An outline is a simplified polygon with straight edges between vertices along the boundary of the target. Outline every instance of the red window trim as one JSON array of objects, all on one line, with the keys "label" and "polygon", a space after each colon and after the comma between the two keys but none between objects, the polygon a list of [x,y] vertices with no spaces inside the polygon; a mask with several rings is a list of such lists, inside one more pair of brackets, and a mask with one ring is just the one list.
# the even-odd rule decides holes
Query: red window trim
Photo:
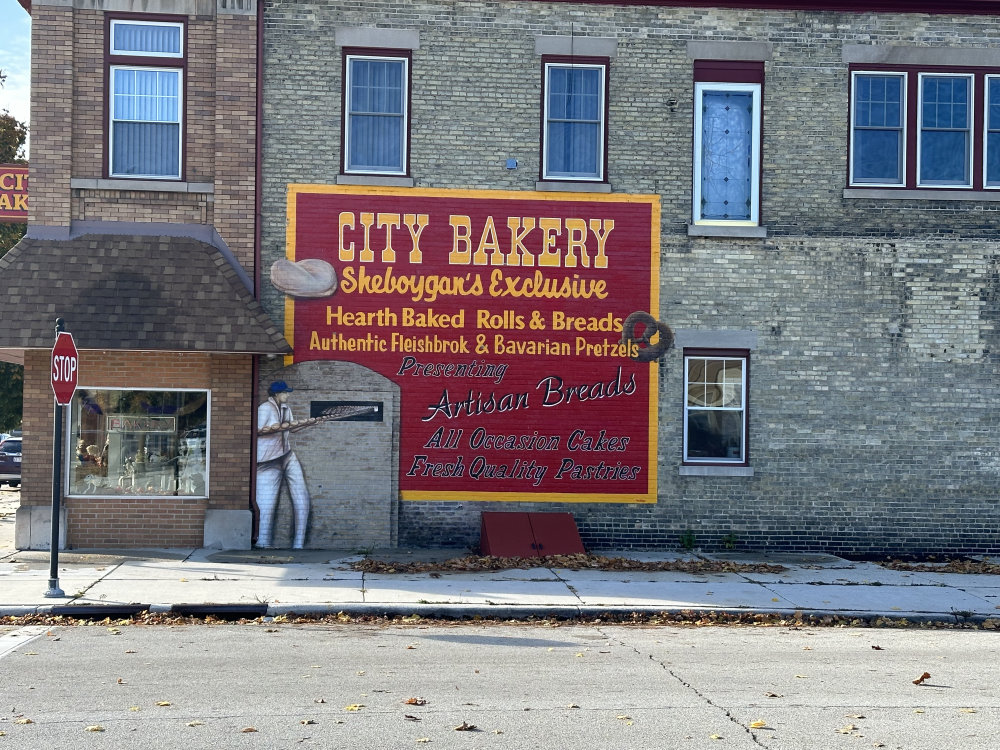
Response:
[{"label": "red window trim", "polygon": [[724,83],[754,83],[764,85],[764,61],[756,61],[712,60],[694,60],[694,82],[699,83],[709,82]]},{"label": "red window trim", "polygon": [[[361,177],[372,176],[411,177],[411,139],[412,117],[412,80],[413,74],[412,49],[361,47],[343,47],[341,58],[341,120],[342,126],[340,130],[340,175],[356,176]],[[406,124],[405,143],[405,173],[400,175],[387,175],[377,172],[366,173],[357,171],[347,172],[346,167],[347,156],[345,148],[346,144],[347,112],[346,104],[348,97],[347,86],[347,61],[349,56],[357,56],[403,58],[407,60]]]},{"label": "red window trim", "polygon": [[[937,65],[895,65],[854,63],[849,65],[848,73],[850,82],[847,113],[848,129],[848,151],[846,184],[851,190],[926,191],[948,190],[957,193],[988,190],[995,191],[997,187],[984,187],[985,131],[986,76],[1000,75],[1000,67],[941,66]],[[960,75],[971,75],[973,79],[972,126],[971,132],[972,162],[971,186],[918,186],[917,164],[919,81],[919,73],[944,73]],[[906,74],[904,136],[904,151],[906,163],[903,185],[893,186],[851,184],[850,179],[853,156],[853,119],[854,73],[889,73]]]},{"label": "red window trim", "polygon": [[[188,119],[188,85],[187,64],[189,52],[188,41],[189,24],[187,15],[145,14],[117,12],[105,14],[103,52],[103,117],[102,174],[105,179],[143,180],[169,182],[185,182],[187,177]],[[177,69],[182,70],[182,96],[181,129],[180,176],[175,178],[147,177],[143,178],[119,177],[112,178],[110,168],[110,107],[111,69],[112,65]],[[182,57],[111,55],[111,21],[132,20],[180,24],[182,29]]]},{"label": "red window trim", "polygon": [[[682,351],[683,370],[682,374],[684,391],[681,407],[682,440],[681,465],[686,466],[736,467],[749,467],[750,463],[749,427],[750,421],[751,349],[726,349],[685,347]],[[692,461],[685,459],[686,449],[687,385],[687,368],[686,363],[688,357],[722,357],[734,359],[742,359],[744,363],[744,383],[745,401],[743,405],[744,416],[743,423],[743,462],[703,460]]]}]

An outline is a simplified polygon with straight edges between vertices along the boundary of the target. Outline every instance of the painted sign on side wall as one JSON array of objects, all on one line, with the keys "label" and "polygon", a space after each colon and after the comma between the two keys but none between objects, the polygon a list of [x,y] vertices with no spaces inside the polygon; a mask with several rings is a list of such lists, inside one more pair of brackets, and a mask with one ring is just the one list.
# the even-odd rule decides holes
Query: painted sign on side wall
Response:
[{"label": "painted sign on side wall", "polygon": [[287,364],[315,360],[342,360],[361,364],[396,382],[400,386],[399,482],[401,499],[656,502],[656,364],[635,359],[640,346],[621,336],[630,313],[658,310],[659,205],[658,196],[368,188],[291,184],[288,194],[287,257],[271,266],[271,283],[286,295],[286,335],[295,349]]},{"label": "painted sign on side wall", "polygon": [[0,223],[26,223],[28,219],[28,209],[27,205],[28,193],[28,169],[27,165],[0,164]]}]

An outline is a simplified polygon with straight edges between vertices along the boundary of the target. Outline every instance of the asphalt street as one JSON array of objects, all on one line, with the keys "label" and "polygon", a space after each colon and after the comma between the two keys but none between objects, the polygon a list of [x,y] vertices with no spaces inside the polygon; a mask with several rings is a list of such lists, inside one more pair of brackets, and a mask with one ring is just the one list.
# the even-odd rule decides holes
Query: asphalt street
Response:
[{"label": "asphalt street", "polygon": [[110,623],[76,627],[0,628],[0,742],[26,750],[57,747],[230,748],[342,747],[538,748],[849,750],[884,747],[911,750],[994,750],[1000,731],[1000,695],[995,687],[1000,638],[991,632],[905,629],[620,626],[597,623],[568,625],[395,623],[391,625],[291,625],[279,620],[248,625],[186,625],[165,627]]}]

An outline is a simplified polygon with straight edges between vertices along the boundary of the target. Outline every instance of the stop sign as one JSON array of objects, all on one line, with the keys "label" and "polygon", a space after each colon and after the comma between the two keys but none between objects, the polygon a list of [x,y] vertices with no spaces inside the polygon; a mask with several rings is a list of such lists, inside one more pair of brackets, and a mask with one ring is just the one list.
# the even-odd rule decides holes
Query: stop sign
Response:
[{"label": "stop sign", "polygon": [[72,334],[68,332],[59,332],[52,350],[51,363],[51,385],[56,399],[56,403],[60,405],[68,405],[74,395],[78,382],[78,373],[79,365],[78,352]]}]

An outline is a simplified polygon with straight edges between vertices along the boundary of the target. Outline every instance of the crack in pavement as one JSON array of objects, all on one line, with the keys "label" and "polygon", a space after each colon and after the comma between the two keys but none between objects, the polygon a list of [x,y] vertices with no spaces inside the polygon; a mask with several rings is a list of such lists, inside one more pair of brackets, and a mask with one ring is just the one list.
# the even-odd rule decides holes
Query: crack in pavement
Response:
[{"label": "crack in pavement", "polygon": [[681,676],[676,672],[664,661],[655,657],[652,653],[645,652],[619,638],[614,637],[606,633],[601,627],[596,630],[609,640],[616,642],[623,647],[631,650],[639,656],[645,656],[664,670],[673,679],[707,705],[716,710],[720,711],[728,721],[738,727],[747,734],[755,745],[766,750],[769,746],[763,743],[752,729],[741,721],[728,709],[714,702],[711,698]]}]

